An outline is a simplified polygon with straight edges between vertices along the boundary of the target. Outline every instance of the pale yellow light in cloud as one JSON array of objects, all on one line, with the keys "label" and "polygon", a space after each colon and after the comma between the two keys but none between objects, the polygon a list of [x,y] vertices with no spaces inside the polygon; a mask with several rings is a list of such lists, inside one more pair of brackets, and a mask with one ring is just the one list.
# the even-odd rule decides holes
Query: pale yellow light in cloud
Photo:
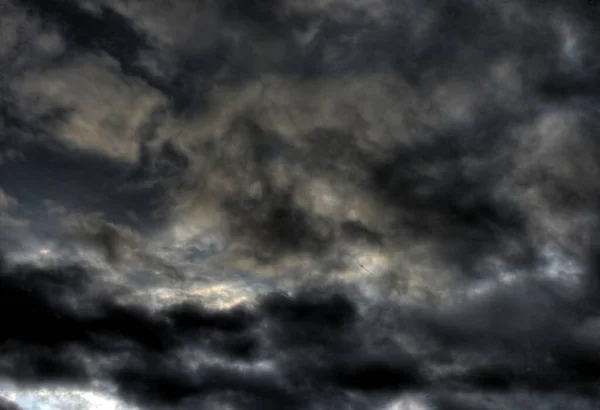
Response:
[{"label": "pale yellow light in cloud", "polygon": [[55,107],[70,109],[76,107],[59,124],[57,135],[76,148],[94,150],[115,159],[133,162],[137,160],[140,141],[140,127],[149,119],[156,108],[164,103],[164,98],[157,92],[141,82],[125,78],[116,62],[107,56],[85,56],[78,59],[71,64],[41,72],[30,72],[14,82],[15,94],[25,116],[30,115],[34,118]]},{"label": "pale yellow light in cloud", "polygon": [[251,301],[254,290],[247,286],[241,284],[223,283],[217,284],[198,284],[188,286],[182,289],[156,288],[147,290],[129,295],[122,300],[122,302],[134,302],[140,300],[147,302],[149,301],[159,307],[185,302],[195,302],[204,307],[211,309],[223,310],[232,308],[243,303]]}]

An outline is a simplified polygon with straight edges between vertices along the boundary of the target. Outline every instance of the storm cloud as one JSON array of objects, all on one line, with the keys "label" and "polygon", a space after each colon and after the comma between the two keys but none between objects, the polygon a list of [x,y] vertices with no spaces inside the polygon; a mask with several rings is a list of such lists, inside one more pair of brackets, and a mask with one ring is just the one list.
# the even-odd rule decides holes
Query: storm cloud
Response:
[{"label": "storm cloud", "polygon": [[0,375],[14,387],[7,396],[28,410],[18,390],[94,389],[138,408],[445,409],[563,408],[592,409],[598,405],[600,329],[599,223],[600,37],[598,8],[589,2],[532,1],[294,0],[242,1],[0,0],[0,283]]}]

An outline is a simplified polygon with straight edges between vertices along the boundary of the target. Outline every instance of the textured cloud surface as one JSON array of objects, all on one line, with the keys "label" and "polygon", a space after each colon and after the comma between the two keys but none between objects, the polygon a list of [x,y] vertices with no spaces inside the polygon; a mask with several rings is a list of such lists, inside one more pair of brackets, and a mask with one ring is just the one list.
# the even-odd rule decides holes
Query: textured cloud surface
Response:
[{"label": "textured cloud surface", "polygon": [[600,212],[600,29],[600,8],[588,1],[301,0],[0,0],[0,395],[26,410],[51,408],[194,409],[596,409],[600,404],[600,239],[597,234]]}]

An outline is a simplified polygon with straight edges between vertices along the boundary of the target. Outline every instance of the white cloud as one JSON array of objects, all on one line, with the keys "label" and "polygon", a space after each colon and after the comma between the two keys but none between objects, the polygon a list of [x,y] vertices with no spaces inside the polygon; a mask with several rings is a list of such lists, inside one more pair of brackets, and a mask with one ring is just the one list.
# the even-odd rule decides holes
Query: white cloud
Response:
[{"label": "white cloud", "polygon": [[6,397],[18,404],[25,410],[138,410],[138,408],[127,404],[107,394],[91,391],[63,388],[57,388],[53,389],[20,389],[4,393]]}]

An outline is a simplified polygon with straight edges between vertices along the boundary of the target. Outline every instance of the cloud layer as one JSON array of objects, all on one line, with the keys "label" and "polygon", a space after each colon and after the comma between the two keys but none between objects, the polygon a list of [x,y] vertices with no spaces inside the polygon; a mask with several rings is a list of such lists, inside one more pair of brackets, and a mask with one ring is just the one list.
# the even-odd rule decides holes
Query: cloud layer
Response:
[{"label": "cloud layer", "polygon": [[170,1],[4,0],[0,6],[0,208],[2,271],[0,276],[2,376],[25,387],[101,385],[140,408],[331,408],[382,409],[409,406],[438,409],[558,408],[566,403],[584,409],[597,407],[599,363],[594,354],[600,346],[598,251],[598,158],[600,45],[597,10],[586,2],[360,0]]},{"label": "cloud layer", "polygon": [[139,304],[117,302],[114,297],[125,290],[100,286],[93,273],[74,266],[54,269],[3,265],[1,278],[3,306],[2,321],[3,357],[2,374],[26,383],[69,383],[84,384],[94,381],[113,386],[124,399],[143,408],[211,408],[219,403],[237,408],[322,408],[345,405],[349,408],[381,408],[402,393],[426,393],[433,408],[453,408],[454,402],[484,395],[499,396],[499,400],[517,400],[524,390],[540,396],[540,405],[556,396],[574,397],[584,403],[596,404],[599,363],[595,353],[600,345],[598,311],[572,284],[553,282],[547,279],[521,280],[446,308],[402,305],[387,299],[372,300],[352,286],[305,289],[290,294],[275,292],[259,298],[252,304],[221,310],[208,309],[197,303],[183,302],[156,309]]}]

